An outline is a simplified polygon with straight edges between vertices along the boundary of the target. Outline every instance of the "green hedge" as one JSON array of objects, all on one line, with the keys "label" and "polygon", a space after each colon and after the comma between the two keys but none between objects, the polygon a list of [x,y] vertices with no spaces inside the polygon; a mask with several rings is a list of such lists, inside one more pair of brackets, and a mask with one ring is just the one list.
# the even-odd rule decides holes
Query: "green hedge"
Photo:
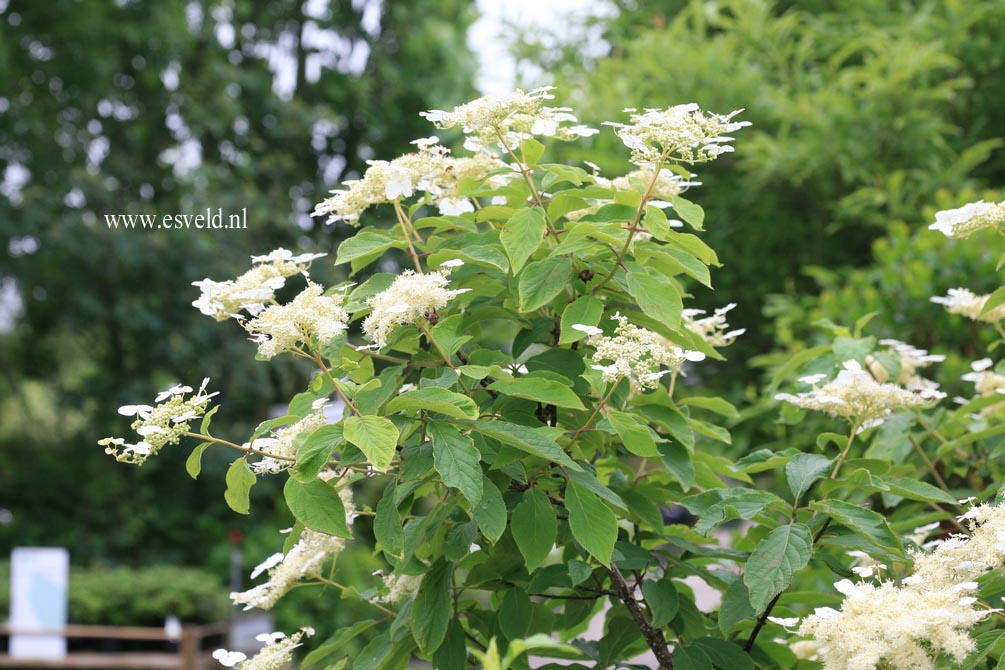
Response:
[{"label": "green hedge", "polygon": [[[195,568],[167,566],[153,566],[139,569],[121,568],[71,568],[69,602],[69,618],[71,623],[101,625],[162,626],[166,617],[173,614],[186,623],[213,623],[227,618],[230,608],[228,590],[214,574]],[[4,618],[9,611],[10,591],[10,564],[3,561],[0,565],[0,612]]]}]

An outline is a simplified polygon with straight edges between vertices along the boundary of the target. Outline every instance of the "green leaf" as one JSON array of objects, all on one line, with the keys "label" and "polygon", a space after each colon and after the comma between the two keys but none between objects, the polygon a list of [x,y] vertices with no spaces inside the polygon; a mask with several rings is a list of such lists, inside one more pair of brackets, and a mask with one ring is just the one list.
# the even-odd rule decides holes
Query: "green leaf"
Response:
[{"label": "green leaf", "polygon": [[510,260],[511,270],[515,274],[521,270],[529,257],[535,252],[542,242],[546,229],[544,210],[539,207],[535,207],[520,210],[506,222],[500,236],[500,240]]},{"label": "green leaf", "polygon": [[641,637],[641,632],[635,621],[627,616],[610,616],[606,622],[606,630],[598,645],[598,649],[600,662],[594,668],[606,668],[615,667],[618,657],[632,644]]},{"label": "green leaf", "polygon": [[292,475],[301,482],[313,481],[328,462],[336,448],[344,442],[343,428],[341,424],[323,426],[310,433],[297,451],[297,460],[292,470]]},{"label": "green leaf", "polygon": [[645,216],[643,220],[643,224],[647,231],[658,240],[664,241],[670,236],[670,228],[667,216],[663,210],[652,205],[647,205],[645,209]]},{"label": "green leaf", "polygon": [[794,523],[776,528],[760,541],[748,560],[744,571],[743,580],[749,591],[750,604],[757,613],[763,612],[771,600],[791,584],[793,576],[807,564],[812,554],[813,537],[809,528],[803,524]]},{"label": "green leaf", "polygon": [[464,670],[467,658],[466,637],[462,624],[456,619],[451,619],[448,626],[447,634],[444,641],[433,656],[433,667],[442,670]]},{"label": "green leaf", "polygon": [[538,309],[548,304],[566,288],[573,269],[571,257],[563,255],[548,258],[528,264],[520,274],[517,289],[519,300],[519,308],[521,312],[530,312]]},{"label": "green leaf", "polygon": [[438,387],[426,387],[400,394],[387,403],[385,410],[388,414],[400,411],[418,411],[423,410],[435,412],[458,419],[472,419],[477,418],[479,411],[477,404],[467,396]]},{"label": "green leaf", "polygon": [[1002,286],[991,293],[982,309],[980,314],[983,315],[1004,304],[1005,304],[1005,286]]},{"label": "green leaf", "polygon": [[404,537],[402,525],[402,520],[395,501],[397,493],[397,487],[396,482],[392,481],[385,488],[382,496],[376,507],[373,525],[375,539],[381,546],[384,554],[398,559],[404,558]]},{"label": "green leaf", "polygon": [[578,196],[576,191],[558,193],[554,196],[548,206],[548,215],[554,222],[570,212],[590,208],[589,202]]},{"label": "green leaf", "polygon": [[513,640],[522,638],[528,633],[533,615],[532,604],[528,595],[523,589],[514,587],[504,591],[498,614],[498,621],[500,629],[507,639]]},{"label": "green leaf", "polygon": [[857,338],[843,337],[839,336],[834,339],[833,346],[834,357],[837,362],[841,362],[850,360],[854,360],[864,365],[868,356],[872,353],[876,345],[876,341],[875,337]]},{"label": "green leaf", "polygon": [[445,639],[451,615],[451,598],[450,593],[452,565],[440,558],[424,576],[412,606],[411,625],[413,636],[423,654],[428,656],[436,651]]},{"label": "green leaf", "polygon": [[352,535],[347,525],[345,508],[339,493],[329,484],[316,478],[307,483],[303,483],[291,477],[284,487],[284,497],[288,506],[294,517],[306,527],[326,534],[350,539]]},{"label": "green leaf", "polygon": [[927,502],[939,502],[951,505],[957,505],[956,498],[945,491],[928,483],[914,479],[877,475],[873,478],[879,483],[886,486],[890,493],[909,499]]},{"label": "green leaf", "polygon": [[521,158],[527,167],[531,167],[535,166],[543,155],[545,151],[545,146],[540,142],[532,138],[523,140],[520,144]]},{"label": "green leaf", "polygon": [[640,310],[672,329],[676,329],[681,325],[682,301],[679,291],[668,281],[656,275],[650,274],[643,267],[633,264],[628,264],[632,268],[627,277],[627,285],[628,291],[636,301]]},{"label": "green leaf", "polygon": [[525,559],[527,571],[532,573],[549,555],[555,543],[558,526],[554,509],[546,494],[535,488],[531,488],[523,493],[521,502],[514,508],[511,517],[511,532],[518,548]]},{"label": "green leaf", "polygon": [[754,663],[750,656],[735,642],[709,637],[705,637],[693,641],[690,649],[698,649],[711,661],[714,667],[723,670],[754,670]]},{"label": "green leaf", "polygon": [[698,205],[680,196],[675,195],[670,198],[671,203],[675,211],[680,217],[685,222],[692,226],[695,230],[702,231],[702,227],[704,219],[704,212],[700,205]]},{"label": "green leaf", "polygon": [[591,296],[582,296],[567,306],[561,315],[559,345],[568,344],[587,337],[587,333],[573,328],[576,323],[589,326],[597,326],[603,314],[603,302]]},{"label": "green leaf", "polygon": [[789,486],[796,504],[804,493],[819,479],[824,476],[832,465],[833,460],[821,455],[809,453],[799,453],[786,465],[785,471]]},{"label": "green leaf", "polygon": [[606,418],[619,436],[624,447],[632,454],[645,457],[654,457],[659,455],[655,441],[649,428],[640,422],[632,415],[616,410],[609,410]]},{"label": "green leaf", "polygon": [[496,543],[505,531],[507,520],[507,510],[500,491],[489,478],[483,476],[482,490],[482,497],[480,503],[474,510],[473,514],[476,522],[485,537],[492,543]]},{"label": "green leaf", "polygon": [[209,429],[213,415],[220,409],[221,405],[216,405],[205,414],[200,425],[200,433],[204,435],[209,435]]},{"label": "green leaf", "polygon": [[678,595],[671,579],[662,579],[657,581],[651,580],[643,581],[642,590],[645,601],[651,612],[651,624],[656,628],[663,628],[676,616],[679,606]]},{"label": "green leaf", "polygon": [[618,531],[617,519],[611,510],[592,493],[575,482],[570,480],[566,488],[565,505],[569,514],[569,525],[574,538],[586,551],[603,565],[610,565]]},{"label": "green leaf", "polygon": [[477,420],[462,422],[481,434],[507,445],[575,471],[581,471],[582,467],[573,461],[554,440],[535,429],[498,420]]},{"label": "green leaf", "polygon": [[369,229],[362,231],[340,243],[337,250],[335,266],[350,262],[353,273],[364,267],[384,254],[389,248],[402,248],[405,243],[397,240],[382,231]]},{"label": "green leaf", "polygon": [[224,494],[225,500],[231,509],[241,514],[250,514],[250,490],[257,480],[246,459],[242,457],[234,461],[227,471],[225,479],[227,487]]},{"label": "green leaf", "polygon": [[619,495],[603,484],[592,473],[585,471],[572,471],[567,473],[569,478],[583,488],[589,491],[612,507],[621,514],[628,515],[628,509],[624,501]]},{"label": "green leaf", "polygon": [[301,667],[304,670],[339,651],[348,651],[345,647],[349,642],[365,631],[379,624],[380,620],[370,619],[357,622],[349,627],[338,630],[333,636],[304,657]]},{"label": "green leaf", "polygon": [[740,621],[754,618],[756,614],[750,604],[748,589],[742,579],[736,578],[726,590],[719,612],[718,624],[721,632],[727,636],[732,632]]},{"label": "green leaf", "polygon": [[657,445],[661,461],[667,470],[681,485],[686,491],[693,486],[695,478],[695,470],[691,455],[687,448],[681,444],[674,442],[665,442]]},{"label": "green leaf", "polygon": [[839,500],[823,500],[809,503],[812,509],[832,518],[836,522],[846,527],[881,550],[899,556],[903,555],[903,547],[899,539],[893,532],[884,517],[872,510]]},{"label": "green leaf", "polygon": [[579,410],[586,410],[581,400],[569,387],[556,381],[538,377],[520,377],[512,379],[499,379],[487,387],[502,394],[526,399],[548,405]]},{"label": "green leaf", "polygon": [[360,449],[374,468],[381,472],[386,471],[396,451],[397,442],[399,438],[398,428],[387,418],[380,416],[350,416],[343,420],[343,427],[345,439]]},{"label": "green leaf", "polygon": [[696,407],[713,412],[728,419],[735,420],[739,418],[739,413],[733,405],[724,399],[715,397],[689,397],[679,401],[679,405],[686,406]]},{"label": "green leaf", "polygon": [[197,479],[201,471],[201,459],[203,454],[211,444],[210,442],[203,442],[196,446],[192,451],[186,460],[185,466],[187,472],[193,479]]},{"label": "green leaf", "polygon": [[467,499],[474,510],[482,499],[483,487],[483,475],[480,464],[480,455],[471,438],[463,434],[451,424],[441,421],[430,421],[427,427],[433,444],[434,466],[446,485],[460,490]]}]

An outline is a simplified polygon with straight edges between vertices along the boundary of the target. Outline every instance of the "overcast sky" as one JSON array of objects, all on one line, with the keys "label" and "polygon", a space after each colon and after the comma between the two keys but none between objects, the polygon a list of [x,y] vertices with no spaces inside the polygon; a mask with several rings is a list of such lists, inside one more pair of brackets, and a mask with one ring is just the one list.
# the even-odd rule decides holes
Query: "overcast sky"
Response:
[{"label": "overcast sky", "polygon": [[468,37],[469,44],[481,60],[477,84],[483,93],[502,93],[512,90],[516,79],[515,66],[512,58],[507,54],[502,32],[504,23],[511,22],[528,27],[541,26],[554,33],[560,38],[574,38],[582,41],[584,48],[589,48],[592,54],[600,41],[596,38],[583,37],[574,19],[591,14],[609,13],[608,4],[600,0],[478,0],[477,4],[482,16],[470,29]]}]

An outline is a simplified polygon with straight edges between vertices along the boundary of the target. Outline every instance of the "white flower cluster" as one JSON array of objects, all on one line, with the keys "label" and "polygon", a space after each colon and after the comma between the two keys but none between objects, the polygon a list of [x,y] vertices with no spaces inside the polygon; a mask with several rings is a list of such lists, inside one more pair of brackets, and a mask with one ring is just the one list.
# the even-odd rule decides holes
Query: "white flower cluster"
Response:
[{"label": "white flower cluster", "polygon": [[293,424],[279,428],[273,431],[271,436],[258,438],[249,444],[242,445],[280,457],[276,458],[264,457],[250,466],[257,474],[274,474],[290,468],[295,464],[294,460],[297,453],[292,443],[298,434],[312,432],[328,423],[324,410],[328,402],[328,398],[321,398],[312,404],[312,412]]},{"label": "white flower cluster", "polygon": [[433,110],[419,113],[441,130],[460,126],[469,139],[464,146],[476,150],[503,142],[512,149],[522,140],[535,136],[553,137],[560,140],[569,140],[596,134],[598,130],[577,124],[578,120],[569,108],[544,107],[544,102],[555,97],[549,93],[554,87],[544,87],[527,92],[518,89],[511,93],[503,95],[487,95],[455,108],[451,111]]},{"label": "white flower cluster", "polygon": [[744,110],[736,110],[726,115],[702,112],[697,103],[687,103],[663,109],[647,109],[640,113],[634,108],[624,109],[630,114],[631,124],[605,122],[605,125],[613,126],[624,144],[631,150],[631,161],[641,166],[654,166],[664,155],[688,163],[703,162],[713,160],[721,154],[734,151],[729,143],[734,139],[727,135],[751,124],[747,122],[736,122],[731,119]]},{"label": "white flower cluster", "polygon": [[936,222],[930,225],[929,229],[940,231],[949,237],[960,238],[967,238],[976,231],[1000,225],[1005,221],[1005,202],[999,203],[989,203],[982,201],[967,204],[959,208],[936,212]]},{"label": "white flower cluster", "polygon": [[[286,554],[280,553],[273,554],[251,572],[252,580],[267,570],[269,580],[244,592],[234,592],[229,595],[233,603],[245,606],[245,611],[254,608],[269,609],[302,579],[317,578],[323,576],[324,566],[328,558],[335,558],[346,546],[345,539],[305,528],[295,545]],[[345,508],[347,525],[351,525],[357,515],[350,486],[344,486],[339,492]]]},{"label": "white flower cluster", "polygon": [[124,405],[117,410],[123,416],[136,416],[130,427],[142,438],[134,444],[127,443],[124,438],[110,437],[99,440],[98,444],[105,447],[105,452],[115,457],[117,461],[141,465],[150,457],[156,455],[165,445],[176,444],[190,429],[189,422],[205,416],[210,400],[219,393],[205,393],[209,381],[206,377],[198,390],[189,398],[184,397],[193,391],[191,386],[177,385],[158,394],[155,400],[156,406],[142,405]]},{"label": "white flower cluster", "polygon": [[895,339],[882,339],[879,343],[887,347],[887,352],[897,357],[899,364],[899,374],[895,379],[891,379],[890,372],[876,356],[871,355],[866,358],[866,366],[871,375],[880,383],[893,382],[915,392],[936,392],[940,386],[935,382],[921,376],[918,371],[929,366],[933,363],[945,361],[945,356],[932,354],[927,351]]},{"label": "white flower cluster", "polygon": [[393,573],[383,577],[383,582],[388,591],[387,593],[379,597],[378,601],[390,604],[397,604],[409,597],[418,593],[423,577],[420,575],[416,576]]},{"label": "white flower cluster", "polygon": [[988,358],[984,358],[973,362],[971,365],[972,372],[962,375],[961,380],[974,383],[975,387],[975,391],[979,396],[984,397],[990,396],[994,394],[1005,394],[1005,376],[998,373],[994,370],[992,361]]},{"label": "white flower cluster", "polygon": [[461,260],[443,262],[439,270],[426,274],[418,274],[408,269],[397,277],[387,289],[369,298],[366,303],[372,311],[364,321],[362,326],[364,333],[374,341],[370,348],[381,348],[386,346],[388,337],[396,327],[412,323],[445,305],[455,296],[471,289],[446,289],[449,282],[447,275],[452,268],[464,264]]},{"label": "white flower cluster", "polygon": [[252,256],[253,267],[237,279],[218,282],[208,278],[192,283],[202,291],[200,297],[192,303],[202,313],[221,322],[229,318],[243,318],[242,310],[254,316],[260,312],[274,299],[275,291],[284,286],[287,277],[306,271],[312,261],[327,255],[322,253],[310,253],[295,255],[287,249],[278,248],[266,256]]},{"label": "white flower cluster", "polygon": [[[609,181],[602,178],[594,177],[602,185],[608,185],[619,190],[636,190],[643,192],[652,183],[651,196],[667,200],[682,193],[689,188],[695,186],[701,186],[700,182],[688,180],[666,168],[661,168],[653,183],[654,176],[652,166],[647,165]],[[658,202],[650,204],[659,204]]]},{"label": "white flower cluster", "polygon": [[495,155],[483,153],[470,157],[450,157],[448,149],[439,145],[437,138],[431,137],[412,142],[418,146],[418,151],[404,155],[392,161],[368,161],[369,166],[360,179],[343,182],[342,189],[331,190],[331,196],[315,206],[312,216],[328,215],[327,223],[341,221],[358,227],[361,214],[369,207],[411,197],[417,190],[426,193],[430,202],[437,204],[442,214],[456,214],[473,211],[474,205],[468,200],[457,195],[457,187],[462,180],[483,178],[491,172],[505,166]]},{"label": "white flower cluster", "polygon": [[947,295],[932,297],[931,302],[943,305],[948,313],[960,315],[975,321],[990,323],[996,323],[1005,319],[1005,305],[998,306],[982,314],[984,308],[990,296],[986,295],[978,295],[965,288],[949,289]]},{"label": "white flower cluster", "polygon": [[213,652],[212,657],[225,667],[232,667],[241,670],[278,670],[287,666],[291,659],[293,650],[302,646],[301,639],[305,636],[309,637],[314,635],[315,631],[310,627],[304,627],[289,637],[281,632],[265,633],[258,635],[255,639],[266,644],[255,656],[250,659],[242,652],[223,649],[218,649]]},{"label": "white flower cluster", "polygon": [[321,348],[346,330],[349,316],[342,307],[344,295],[325,296],[323,286],[308,281],[306,288],[287,304],[268,306],[246,325],[246,329],[253,335],[252,340],[258,344],[258,353],[269,360],[280,353],[293,351],[301,342]]},{"label": "white flower cluster", "polygon": [[710,345],[714,347],[723,347],[732,344],[737,337],[745,333],[745,329],[728,330],[730,325],[726,322],[726,314],[737,306],[734,302],[723,307],[716,309],[710,317],[695,318],[707,312],[700,309],[684,309],[682,313],[684,326],[701,337]]},{"label": "white flower cluster", "polygon": [[860,422],[862,429],[879,425],[890,413],[929,405],[932,400],[942,399],[946,395],[934,389],[909,390],[895,384],[878,382],[855,360],[843,362],[842,368],[834,379],[820,386],[826,375],[816,375],[800,378],[801,382],[812,385],[813,390],[795,395],[786,393],[776,394],[775,399],[786,401],[801,407],[825,412],[833,416]]},{"label": "white flower cluster", "polygon": [[[627,318],[617,313],[610,318],[618,323],[613,337],[604,336],[600,328],[576,323],[571,327],[590,336],[587,342],[595,348],[593,369],[601,371],[604,382],[614,383],[625,376],[629,379],[633,387],[643,390],[656,388],[660,378],[667,374],[679,371],[686,361],[700,361],[705,359],[704,353],[685,350],[675,345],[656,333],[629,323]],[[611,361],[605,365],[602,361]]]},{"label": "white flower cluster", "polygon": [[835,586],[846,597],[840,611],[827,607],[818,608],[799,628],[800,635],[814,636],[825,670],[875,670],[878,666],[895,670],[930,670],[936,667],[934,656],[944,653],[959,664],[976,646],[967,631],[996,610],[975,610],[977,584],[975,580],[985,573],[1005,566],[1005,506],[977,505],[958,519],[970,526],[971,536],[955,535],[946,540],[930,543],[934,551],[915,551],[913,572],[898,585],[891,582],[853,584],[850,580],[841,580]]}]

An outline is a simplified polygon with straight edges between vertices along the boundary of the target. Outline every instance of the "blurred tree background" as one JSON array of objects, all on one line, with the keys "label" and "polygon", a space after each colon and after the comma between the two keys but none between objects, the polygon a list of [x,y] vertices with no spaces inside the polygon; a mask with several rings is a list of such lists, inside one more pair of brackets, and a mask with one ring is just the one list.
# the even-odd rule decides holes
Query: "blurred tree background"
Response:
[{"label": "blurred tree background", "polygon": [[[184,476],[185,450],[175,450],[139,469],[115,467],[94,440],[120,431],[129,420],[114,413],[118,405],[150,401],[157,390],[178,382],[196,385],[205,374],[228,408],[217,420],[221,434],[247,435],[276,399],[303,389],[307,377],[288,362],[272,365],[254,362],[255,348],[233,324],[217,324],[191,307],[197,279],[234,277],[250,266],[249,256],[280,247],[331,252],[340,235],[312,221],[308,212],[327,189],[359,172],[368,158],[400,154],[414,137],[430,134],[418,112],[473,97],[474,60],[465,46],[466,29],[475,16],[469,0],[351,1],[162,0],[13,2],[0,1],[0,245],[3,261],[0,271],[6,316],[0,320],[0,510],[0,557],[15,545],[66,545],[76,563],[171,563],[209,565],[226,576],[230,528],[244,529],[252,561],[277,549],[275,530],[289,524],[285,518],[257,531],[222,503],[220,483],[227,455],[217,453],[198,483]],[[105,213],[196,213],[208,208],[247,213],[247,230],[109,230]],[[278,487],[265,485],[255,498],[260,513],[267,512]],[[334,279],[331,263],[317,264],[320,279]]]},{"label": "blurred tree background", "polygon": [[[301,389],[305,374],[290,362],[255,364],[254,349],[231,324],[216,324],[190,307],[196,279],[233,277],[247,267],[248,256],[277,247],[332,251],[340,234],[310,221],[309,211],[326,189],[358,172],[366,159],[394,157],[432,130],[417,111],[453,106],[474,96],[475,56],[463,45],[475,13],[472,0],[307,0],[22,2],[0,0],[0,250],[0,306],[18,295],[22,312],[12,321],[0,314],[0,506],[13,516],[0,526],[0,556],[15,544],[67,544],[77,562],[202,564],[225,573],[229,528],[246,530],[256,558],[276,550],[275,528],[251,529],[220,501],[224,453],[207,459],[205,482],[183,476],[184,450],[169,450],[140,469],[113,468],[94,440],[122,430],[119,404],[142,402],[172,383],[209,375],[227,407],[214,424],[239,436],[279,398]],[[965,349],[976,335],[959,320],[945,320],[928,298],[984,274],[993,286],[993,263],[977,244],[957,245],[926,229],[935,212],[977,199],[1003,200],[1002,111],[1005,107],[1005,2],[969,0],[774,0],[584,0],[583,31],[606,40],[606,54],[531,32],[512,36],[519,71],[547,74],[525,85],[557,83],[559,98],[588,123],[623,119],[623,107],[659,107],[692,101],[719,113],[743,107],[750,122],[737,154],[700,169],[703,185],[693,197],[707,209],[707,235],[726,265],[713,275],[716,291],[695,290],[696,306],[711,308],[738,301],[730,323],[749,330],[728,352],[732,362],[702,369],[688,380],[731,390],[737,403],[756,398],[761,365],[771,365],[827,336],[826,321],[847,325],[876,310],[870,331],[925,347],[937,339]],[[207,207],[248,211],[247,231],[107,230],[104,213],[193,213]],[[615,175],[627,171],[626,149],[606,130],[556,158],[594,161]],[[734,431],[736,453],[779,439],[773,411],[745,413],[746,427]],[[279,489],[262,482],[252,495],[260,514]],[[942,381],[955,384],[964,362],[949,361]],[[330,263],[314,267],[322,281],[335,278]]]}]

